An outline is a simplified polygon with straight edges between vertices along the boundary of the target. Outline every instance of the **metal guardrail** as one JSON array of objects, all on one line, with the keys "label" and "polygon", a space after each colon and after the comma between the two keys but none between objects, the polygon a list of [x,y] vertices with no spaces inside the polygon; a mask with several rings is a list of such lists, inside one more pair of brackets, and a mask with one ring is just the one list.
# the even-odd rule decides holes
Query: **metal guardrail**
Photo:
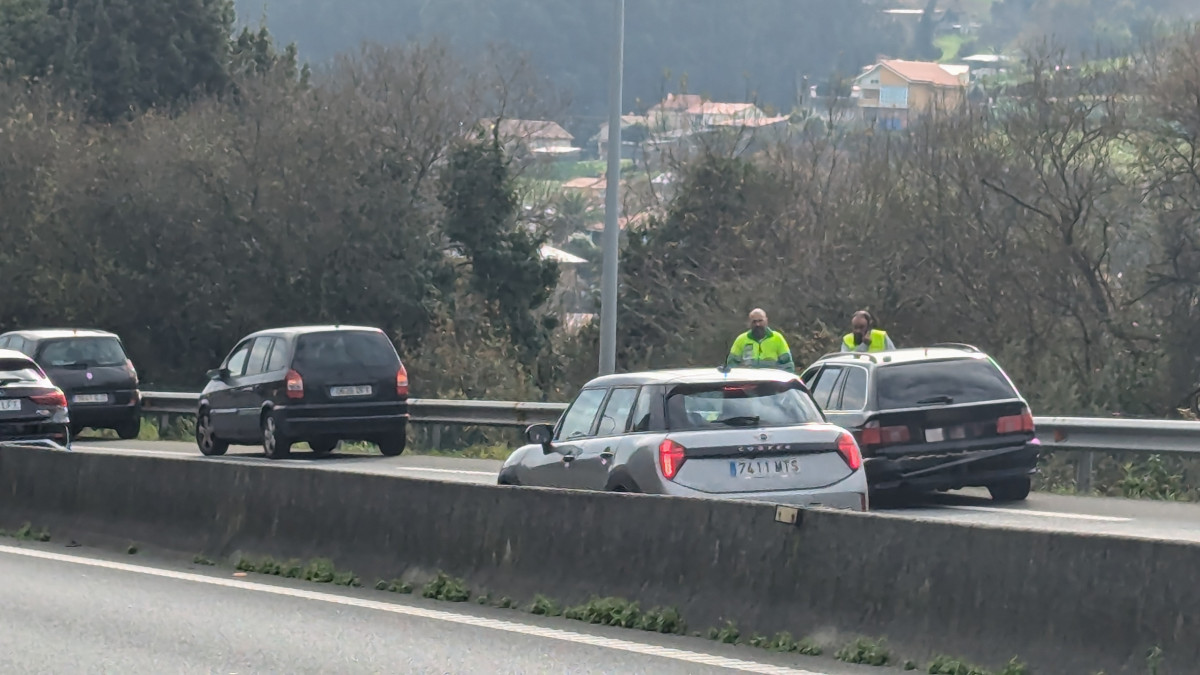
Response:
[{"label": "metal guardrail", "polygon": [[[1044,447],[1072,451],[1126,452],[1195,455],[1200,458],[1200,422],[1109,418],[1053,417],[1034,417],[1039,440]],[[567,407],[565,403],[553,403],[469,400],[409,399],[411,422],[420,423],[521,427],[538,423],[554,423]],[[152,415],[190,415],[195,413],[199,394],[185,392],[142,392],[143,412]]]},{"label": "metal guardrail", "polygon": [[[409,399],[410,421],[414,423],[522,427],[540,423],[554,423],[567,408],[567,404],[555,403],[467,400]],[[142,411],[148,415],[195,415],[200,394],[185,392],[162,392],[142,391]]]},{"label": "metal guardrail", "polygon": [[[1087,493],[1091,490],[1095,452],[1127,452],[1143,454],[1167,454],[1200,457],[1200,422],[1109,418],[1055,417],[1034,417],[1038,440],[1044,448],[1081,453],[1076,466],[1076,491]],[[409,399],[410,421],[421,424],[498,426],[518,428],[537,423],[555,423],[568,404],[474,400]],[[149,415],[158,415],[160,431],[166,427],[171,415],[194,415],[200,394],[185,392],[148,392],[142,392],[143,412]],[[440,442],[440,426],[434,426],[435,445]]]}]

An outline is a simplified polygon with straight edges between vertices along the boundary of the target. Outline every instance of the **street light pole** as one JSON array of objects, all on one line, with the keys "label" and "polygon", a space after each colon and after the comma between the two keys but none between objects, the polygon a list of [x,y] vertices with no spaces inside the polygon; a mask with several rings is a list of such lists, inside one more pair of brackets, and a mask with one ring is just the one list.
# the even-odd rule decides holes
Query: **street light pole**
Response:
[{"label": "street light pole", "polygon": [[613,374],[615,370],[619,238],[619,209],[621,142],[621,112],[625,0],[614,0],[614,39],[610,74],[608,142],[605,220],[602,242],[603,256],[601,307],[601,326],[599,368],[599,375]]}]

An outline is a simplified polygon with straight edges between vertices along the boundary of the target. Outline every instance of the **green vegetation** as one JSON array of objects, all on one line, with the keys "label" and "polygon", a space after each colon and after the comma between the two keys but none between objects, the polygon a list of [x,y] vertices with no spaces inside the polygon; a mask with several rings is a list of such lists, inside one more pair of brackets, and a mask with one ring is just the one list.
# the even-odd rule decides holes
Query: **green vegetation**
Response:
[{"label": "green vegetation", "polygon": [[[490,592],[475,595],[476,604],[502,609],[521,610],[537,616],[558,617],[599,625],[618,627],[666,634],[687,635],[689,630],[679,611],[673,607],[658,607],[642,612],[636,602],[616,597],[592,597],[587,602],[564,610],[557,601],[539,593],[525,608],[507,595],[495,600]],[[236,561],[236,570],[348,586],[359,586],[358,576],[348,571],[339,571],[329,559],[315,559],[306,564],[293,560],[281,563],[269,557],[258,559],[242,557]],[[835,658],[844,662],[876,666],[888,665],[893,659],[884,641],[860,637],[836,651]],[[779,632],[770,637],[755,633],[747,642],[748,646],[777,652],[817,657],[824,654],[823,646],[811,638],[796,640],[789,632]],[[1015,657],[997,673],[949,657],[939,656],[930,665],[928,671],[931,675],[1030,675],[1028,668]],[[464,581],[440,571],[422,587],[421,597],[448,602],[468,602],[473,594]],[[734,622],[728,620],[720,627],[708,628],[707,639],[730,645],[741,644],[742,633]],[[373,586],[376,591],[411,595],[414,589],[412,584],[396,578],[390,581],[379,579]],[[1157,647],[1147,655],[1153,673],[1162,654]],[[904,662],[904,670],[918,669],[914,661]],[[214,564],[197,555],[193,562],[204,564]],[[696,631],[692,635],[698,638],[706,634]]]},{"label": "green vegetation", "polygon": [[362,586],[359,578],[351,572],[337,569],[331,560],[323,558],[312,559],[307,564],[295,559],[282,562],[277,561],[270,557],[265,557],[257,560],[247,557],[242,557],[236,561],[236,570],[276,576],[292,579],[299,579],[316,583],[331,583],[335,585],[354,587]]},{"label": "green vegetation", "polygon": [[731,621],[727,621],[724,625],[718,628],[710,628],[707,634],[709,639],[713,640],[726,644],[738,644],[741,634],[735,623]]},{"label": "green vegetation", "polygon": [[529,609],[531,614],[544,616],[561,616],[563,611],[557,602],[538,593],[535,597]]},{"label": "green vegetation", "polygon": [[30,522],[25,522],[15,531],[10,533],[4,530],[0,530],[0,536],[5,536],[24,541],[48,542],[51,538],[49,531],[45,528],[36,531]]},{"label": "green vegetation", "polygon": [[956,34],[948,34],[940,36],[934,40],[934,46],[938,48],[941,52],[941,56],[938,60],[942,62],[951,62],[958,58],[969,55],[961,53],[961,49],[966,42],[966,37]]},{"label": "green vegetation", "polygon": [[197,554],[193,559],[193,563],[195,564],[207,566],[215,566],[216,563],[204,556]]},{"label": "green vegetation", "polygon": [[378,580],[375,586],[376,590],[402,594],[411,594],[414,589],[413,585],[398,579],[393,579],[392,581]]},{"label": "green vegetation", "polygon": [[426,584],[422,590],[422,596],[426,598],[455,602],[467,602],[471,596],[471,592],[466,586],[463,580],[451,577],[440,571],[435,577]]},{"label": "green vegetation", "polygon": [[565,618],[596,624],[632,628],[638,627],[641,614],[637,604],[621,598],[608,597],[604,598],[592,598],[585,604],[569,608],[564,613]]},{"label": "green vegetation", "polygon": [[884,666],[889,664],[892,657],[886,646],[886,640],[875,641],[861,636],[838,650],[835,654],[836,659],[849,663],[877,666]]}]

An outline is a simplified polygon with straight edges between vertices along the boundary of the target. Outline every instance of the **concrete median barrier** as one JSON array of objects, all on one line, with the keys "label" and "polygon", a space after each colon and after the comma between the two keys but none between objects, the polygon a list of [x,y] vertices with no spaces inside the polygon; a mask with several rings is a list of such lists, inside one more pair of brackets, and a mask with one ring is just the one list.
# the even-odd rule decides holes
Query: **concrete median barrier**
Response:
[{"label": "concrete median barrier", "polygon": [[448,483],[256,463],[61,452],[0,447],[0,527],[13,528],[25,521],[50,528],[56,542],[104,543],[132,541],[189,555],[229,556],[239,552],[283,558],[327,557],[365,579],[402,577],[421,582],[439,570],[465,578],[472,588],[529,600],[536,592],[571,603],[599,594],[678,608],[693,629],[735,621],[743,635],[781,631],[846,641],[858,634],[886,638],[897,651],[913,659],[944,652],[998,665],[1017,654],[1041,674],[1146,673],[1146,651],[1157,645],[1165,651],[1160,674],[1193,672],[1200,658],[1200,585],[1193,582],[1200,565],[1200,545],[960,525],[865,514],[806,511],[795,525],[777,522],[774,506],[619,494],[595,494]]}]

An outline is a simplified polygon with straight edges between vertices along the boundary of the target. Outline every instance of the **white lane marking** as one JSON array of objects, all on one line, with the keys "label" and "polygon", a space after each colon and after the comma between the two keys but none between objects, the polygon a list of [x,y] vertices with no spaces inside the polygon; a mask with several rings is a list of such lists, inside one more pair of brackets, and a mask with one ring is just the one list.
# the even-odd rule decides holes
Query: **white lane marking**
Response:
[{"label": "white lane marking", "polygon": [[[204,459],[202,455],[192,455],[184,452],[164,451],[88,445],[81,447],[90,450],[99,450],[116,454],[125,454],[154,457],[170,457],[197,460]],[[491,472],[471,470],[444,469],[421,467],[384,465],[388,469],[395,471],[411,471],[466,475],[475,475],[493,477],[498,476],[497,472]],[[255,461],[260,460],[264,463],[268,463],[266,459],[251,455],[233,455],[209,459],[208,461]],[[317,467],[322,465],[296,459],[276,460],[268,464],[283,464],[287,465]],[[349,464],[327,464],[338,461],[334,460],[322,460],[322,464],[326,464],[330,466],[353,466]]]},{"label": "white lane marking", "polygon": [[1131,522],[1133,518],[1059,512],[979,506],[957,505],[938,505],[938,508],[956,510],[975,511],[989,513],[998,513],[1008,515],[1020,515],[1060,519],[1068,519],[1105,522]]},{"label": "white lane marking", "polygon": [[833,675],[828,673],[778,666],[606,637],[582,634],[570,631],[466,615],[440,610],[393,604],[376,601],[245,581],[234,580],[116,562],[0,545],[1,553],[128,572],[178,580],[324,602],[452,623],[605,648],[702,665],[708,665],[766,675]]}]

